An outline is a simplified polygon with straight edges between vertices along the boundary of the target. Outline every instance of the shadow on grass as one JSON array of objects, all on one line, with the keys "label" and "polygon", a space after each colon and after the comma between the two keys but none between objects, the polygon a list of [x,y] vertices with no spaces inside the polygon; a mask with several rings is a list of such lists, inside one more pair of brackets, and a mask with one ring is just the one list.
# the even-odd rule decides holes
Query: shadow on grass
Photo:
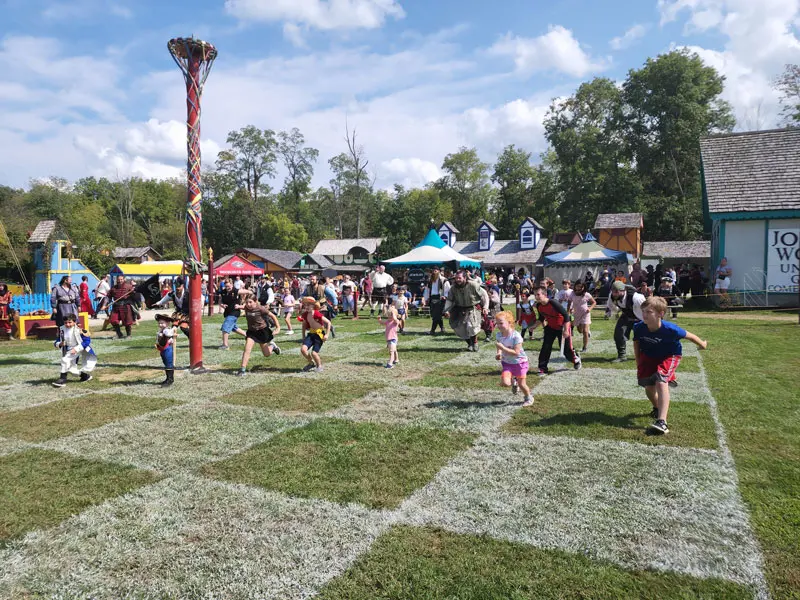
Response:
[{"label": "shadow on grass", "polygon": [[423,404],[423,407],[437,409],[451,409],[466,410],[476,408],[490,408],[502,406],[507,406],[515,403],[509,403],[497,400],[487,402],[477,401],[443,400],[441,401],[431,402]]},{"label": "shadow on grass", "polygon": [[568,413],[555,415],[525,425],[532,428],[541,427],[564,426],[585,426],[600,425],[625,429],[632,429],[637,430],[641,429],[641,424],[634,422],[650,411],[643,413],[632,413],[617,416],[599,412]]},{"label": "shadow on grass", "polygon": [[55,363],[46,360],[36,359],[26,359],[23,357],[13,357],[11,358],[0,358],[0,367],[6,366],[29,365],[51,365]]}]

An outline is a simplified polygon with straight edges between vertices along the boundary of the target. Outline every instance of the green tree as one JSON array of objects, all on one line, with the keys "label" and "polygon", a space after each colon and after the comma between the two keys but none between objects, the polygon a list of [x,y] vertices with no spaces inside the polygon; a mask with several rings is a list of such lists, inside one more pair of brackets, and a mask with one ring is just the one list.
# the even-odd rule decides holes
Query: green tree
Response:
[{"label": "green tree", "polygon": [[495,163],[491,181],[499,188],[497,194],[497,201],[493,211],[495,225],[499,231],[498,238],[503,239],[512,239],[516,237],[519,225],[526,216],[535,216],[527,214],[532,205],[531,187],[535,174],[535,170],[530,161],[531,153],[518,149],[513,144],[505,147]]},{"label": "green tree", "polygon": [[218,154],[216,165],[218,170],[232,175],[240,187],[245,189],[254,206],[258,205],[260,196],[268,194],[269,190],[264,187],[264,178],[274,178],[276,170],[278,143],[275,136],[275,132],[271,130],[260,130],[251,124],[239,130],[229,133],[226,142],[231,148],[222,151]]},{"label": "green tree", "polygon": [[800,126],[800,65],[794,64],[786,64],[783,73],[774,80],[773,85],[776,90],[781,93],[782,114],[785,118],[787,124],[795,124]]},{"label": "green tree", "polygon": [[643,189],[643,204],[647,225],[652,239],[697,240],[702,234],[702,218],[699,139],[703,136],[714,133],[731,131],[735,123],[729,104],[720,99],[725,79],[712,67],[706,66],[697,54],[684,49],[661,55],[654,59],[648,59],[641,69],[630,71],[622,90],[627,125],[625,133],[631,157]]},{"label": "green tree", "polygon": [[293,128],[290,132],[279,132],[277,149],[287,173],[283,189],[281,193],[281,205],[294,219],[299,219],[301,202],[309,192],[314,170],[314,166],[320,153],[317,149],[305,146],[305,138],[297,128]]},{"label": "green tree", "polygon": [[[558,175],[557,181],[560,192],[559,214],[563,226],[569,229],[585,230],[591,228],[598,213],[608,212],[628,212],[637,210],[637,201],[640,190],[629,157],[630,153],[623,134],[624,122],[624,110],[621,93],[613,81],[605,78],[597,78],[581,85],[573,96],[561,102],[556,101],[550,107],[544,121],[546,136],[553,149]],[[543,172],[539,174],[550,182],[550,175]],[[547,212],[536,212],[543,217]]]},{"label": "green tree", "polygon": [[447,155],[443,161],[442,168],[445,174],[436,184],[443,198],[452,205],[453,223],[463,233],[476,231],[481,220],[485,218],[490,204],[494,200],[495,194],[489,180],[489,165],[480,160],[475,148],[461,147],[458,152]]},{"label": "green tree", "polygon": [[308,237],[304,228],[301,224],[293,222],[293,220],[283,213],[274,211],[270,213],[265,214],[261,226],[264,247],[276,249],[300,251],[307,247],[308,241]]}]

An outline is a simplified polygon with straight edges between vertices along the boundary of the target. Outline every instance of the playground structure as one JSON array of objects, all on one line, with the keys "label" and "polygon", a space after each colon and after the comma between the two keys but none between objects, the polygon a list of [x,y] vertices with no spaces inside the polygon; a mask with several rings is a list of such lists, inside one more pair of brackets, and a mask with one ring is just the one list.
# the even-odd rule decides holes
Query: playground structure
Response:
[{"label": "playground structure", "polygon": [[202,350],[202,322],[203,300],[201,292],[203,263],[201,254],[202,232],[200,123],[202,90],[217,54],[216,48],[210,43],[191,37],[189,38],[173,38],[168,43],[168,49],[174,60],[183,73],[186,85],[187,97],[187,213],[186,221],[187,265],[190,300],[190,370],[195,373],[204,373]]}]

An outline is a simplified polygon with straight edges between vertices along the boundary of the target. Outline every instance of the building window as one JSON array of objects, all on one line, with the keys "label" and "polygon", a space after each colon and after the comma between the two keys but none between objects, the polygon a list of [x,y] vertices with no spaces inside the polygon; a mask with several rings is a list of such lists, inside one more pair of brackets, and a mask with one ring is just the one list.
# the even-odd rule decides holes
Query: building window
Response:
[{"label": "building window", "polygon": [[444,243],[449,245],[449,237],[447,233],[445,232],[440,235],[441,239]]},{"label": "building window", "polygon": [[483,229],[479,231],[479,236],[480,248],[485,250],[489,248],[489,243],[490,233],[488,229]]},{"label": "building window", "polygon": [[529,229],[525,229],[527,230],[523,230],[521,238],[521,246],[525,247],[533,245],[533,232]]}]

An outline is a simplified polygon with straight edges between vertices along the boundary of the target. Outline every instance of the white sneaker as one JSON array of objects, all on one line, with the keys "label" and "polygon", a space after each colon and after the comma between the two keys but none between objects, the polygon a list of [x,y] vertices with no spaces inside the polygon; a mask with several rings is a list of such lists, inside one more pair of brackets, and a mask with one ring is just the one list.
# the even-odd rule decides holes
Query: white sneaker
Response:
[{"label": "white sneaker", "polygon": [[522,407],[528,407],[533,405],[534,403],[534,396],[530,396],[523,402]]}]

